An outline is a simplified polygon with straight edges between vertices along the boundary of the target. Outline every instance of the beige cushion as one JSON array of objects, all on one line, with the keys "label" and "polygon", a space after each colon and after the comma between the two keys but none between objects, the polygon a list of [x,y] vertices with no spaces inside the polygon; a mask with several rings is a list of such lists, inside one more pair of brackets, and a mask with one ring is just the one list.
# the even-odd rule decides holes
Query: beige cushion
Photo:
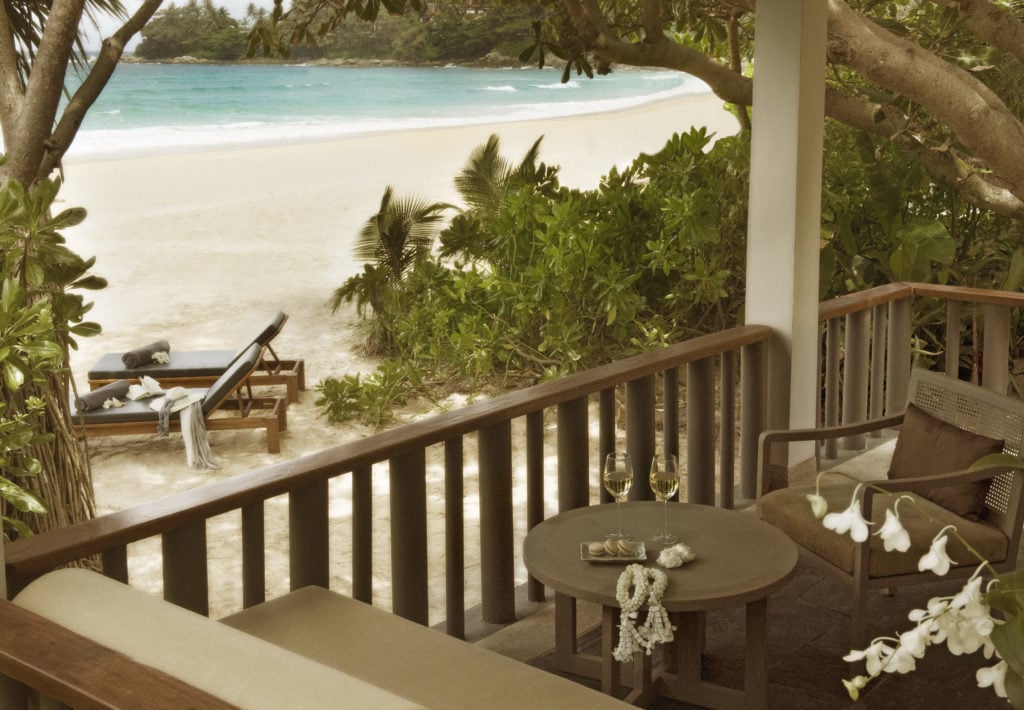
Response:
[{"label": "beige cushion", "polygon": [[[888,477],[894,479],[953,472],[966,469],[981,457],[1002,451],[1005,442],[970,433],[938,419],[909,404],[895,447]],[[934,489],[928,493],[928,499],[948,509],[957,515],[976,520],[981,516],[989,484],[988,480],[976,483],[970,483]]]},{"label": "beige cushion", "polygon": [[[870,535],[871,552],[869,574],[872,578],[917,573],[918,560],[929,550],[933,538],[945,524],[955,524],[962,535],[990,562],[1000,562],[1006,559],[1008,542],[1000,530],[985,522],[972,522],[959,517],[940,505],[915,495],[915,499],[922,510],[904,500],[899,507],[900,517],[911,538],[911,549],[904,553],[884,551],[882,539],[877,535]],[[824,527],[821,520],[815,519],[806,496],[814,491],[814,487],[797,487],[774,491],[763,496],[757,503],[762,519],[785,532],[794,541],[849,574],[853,575],[856,544],[848,534],[841,535]],[[850,505],[854,483],[821,486],[821,495],[827,500],[830,511],[841,512]],[[950,535],[946,552],[958,566],[977,566],[980,562],[954,537]],[[876,495],[873,502],[871,533],[877,532],[885,518],[885,509],[892,507],[894,495]]]},{"label": "beige cushion", "polygon": [[412,622],[372,606],[318,587],[307,587],[227,617],[220,621],[378,686],[386,687],[427,707],[443,709],[466,708],[524,710],[552,709],[563,710],[595,710],[625,707],[622,702],[584,686]]},{"label": "beige cushion", "polygon": [[294,708],[331,710],[341,707],[403,709],[420,707],[410,700],[172,604],[91,571],[68,568],[52,572],[31,583],[13,602],[114,650],[247,710]]}]

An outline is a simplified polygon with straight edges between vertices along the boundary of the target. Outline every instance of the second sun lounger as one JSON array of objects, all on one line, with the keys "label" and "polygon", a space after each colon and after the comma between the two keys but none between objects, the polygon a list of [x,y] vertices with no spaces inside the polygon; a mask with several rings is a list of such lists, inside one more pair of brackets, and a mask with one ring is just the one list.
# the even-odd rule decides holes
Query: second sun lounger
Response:
[{"label": "second sun lounger", "polygon": [[88,370],[88,382],[90,389],[96,389],[108,383],[122,379],[135,383],[143,376],[151,377],[168,387],[208,387],[222,375],[252,343],[267,348],[259,365],[250,379],[251,385],[285,385],[288,403],[298,401],[298,392],[305,389],[305,372],[303,359],[282,360],[274,353],[271,343],[283,328],[288,316],[279,311],[254,339],[239,351],[224,350],[170,351],[170,363],[162,364],[153,362],[129,369],[122,363],[122,353],[106,353]]}]

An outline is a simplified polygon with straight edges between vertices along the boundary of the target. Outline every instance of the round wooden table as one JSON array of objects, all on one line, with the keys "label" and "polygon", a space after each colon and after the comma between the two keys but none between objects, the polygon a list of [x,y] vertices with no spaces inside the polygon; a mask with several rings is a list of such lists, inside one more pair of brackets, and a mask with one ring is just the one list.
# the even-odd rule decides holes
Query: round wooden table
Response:
[{"label": "round wooden table", "polygon": [[[665,652],[666,661],[656,673],[649,656],[638,652],[633,659],[632,689],[625,700],[645,706],[660,694],[710,707],[765,707],[767,698],[766,647],[767,623],[767,597],[785,585],[795,570],[798,554],[796,545],[781,532],[751,514],[707,506],[670,502],[668,506],[668,529],[696,552],[697,560],[678,568],[664,570],[670,580],[662,602],[677,628],[676,639]],[[601,540],[617,526],[615,503],[571,510],[543,521],[529,532],[524,543],[524,562],[530,574],[556,592],[556,658],[561,670],[600,679],[602,691],[616,695],[622,669],[610,654],[617,644],[619,606],[615,597],[616,583],[626,564],[583,561],[580,542]],[[701,656],[704,647],[706,610],[739,604],[746,604],[746,650],[744,688],[739,690],[711,684],[701,678]],[[650,541],[662,529],[662,504],[655,502],[622,503],[622,528],[636,540],[644,540],[647,550],[646,566],[653,566],[662,547]],[[602,605],[602,646],[600,658],[579,654],[577,649],[576,600],[585,600]]]}]

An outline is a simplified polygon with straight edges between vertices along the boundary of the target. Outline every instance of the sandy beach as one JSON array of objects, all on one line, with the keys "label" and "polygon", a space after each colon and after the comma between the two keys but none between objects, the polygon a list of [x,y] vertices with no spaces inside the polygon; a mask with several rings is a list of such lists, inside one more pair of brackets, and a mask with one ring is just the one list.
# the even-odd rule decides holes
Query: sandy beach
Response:
[{"label": "sandy beach", "polygon": [[[472,150],[496,132],[504,155],[516,161],[543,134],[541,160],[561,167],[561,182],[572,187],[593,188],[612,166],[627,166],[638,153],[657,151],[672,134],[696,125],[722,136],[735,132],[735,121],[712,95],[693,95],[623,111],[579,117],[360,136],[326,143],[292,144],[92,162],[67,162],[62,204],[87,208],[87,221],[65,233],[73,250],[97,259],[94,272],[110,280],[109,288],[94,294],[92,318],[103,326],[103,335],[82,341],[71,362],[78,388],[86,388],[86,372],[104,352],[119,352],[164,337],[174,350],[238,349],[279,309],[291,317],[274,347],[281,357],[305,359],[309,389],[288,410],[288,431],[282,435],[281,454],[267,454],[262,432],[214,432],[210,442],[221,467],[211,472],[187,468],[180,436],[93,439],[89,444],[99,514],[118,510],[371,434],[365,425],[330,425],[316,412],[314,385],[325,377],[372,370],[375,363],[360,354],[356,315],[350,308],[331,315],[327,302],[332,290],[362,268],[351,256],[351,246],[360,227],[376,210],[386,185],[393,185],[397,194],[459,203],[452,179]],[[239,598],[229,572],[214,574],[212,568],[237,555],[211,532],[211,584],[215,589],[214,616],[236,607]],[[268,507],[268,539],[286,545],[282,503]],[[158,562],[155,548],[130,551],[132,575]],[[331,493],[340,499],[331,517],[342,527],[347,519],[346,484],[340,480]],[[386,569],[374,570],[383,590],[375,602],[389,607]],[[286,568],[270,564],[267,573],[283,572],[267,586],[287,588]],[[345,590],[345,561],[336,568],[340,589]],[[229,532],[237,524],[226,519],[221,527]],[[386,516],[375,529],[386,530]]]}]

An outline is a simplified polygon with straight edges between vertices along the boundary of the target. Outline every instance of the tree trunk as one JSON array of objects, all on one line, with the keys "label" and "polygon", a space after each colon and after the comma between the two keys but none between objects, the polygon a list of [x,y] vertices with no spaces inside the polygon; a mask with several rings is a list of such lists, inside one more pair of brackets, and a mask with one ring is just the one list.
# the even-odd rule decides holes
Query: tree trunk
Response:
[{"label": "tree trunk", "polygon": [[84,445],[74,434],[71,426],[69,396],[70,377],[65,371],[48,373],[42,382],[26,384],[15,393],[0,385],[1,392],[15,412],[24,411],[27,397],[38,396],[46,405],[42,419],[34,428],[54,434],[52,441],[31,448],[31,455],[40,461],[42,469],[38,476],[18,480],[19,485],[37,494],[47,507],[47,514],[23,514],[15,510],[4,510],[5,514],[20,520],[37,533],[72,525],[92,518],[95,514],[95,503],[91,469]]}]

